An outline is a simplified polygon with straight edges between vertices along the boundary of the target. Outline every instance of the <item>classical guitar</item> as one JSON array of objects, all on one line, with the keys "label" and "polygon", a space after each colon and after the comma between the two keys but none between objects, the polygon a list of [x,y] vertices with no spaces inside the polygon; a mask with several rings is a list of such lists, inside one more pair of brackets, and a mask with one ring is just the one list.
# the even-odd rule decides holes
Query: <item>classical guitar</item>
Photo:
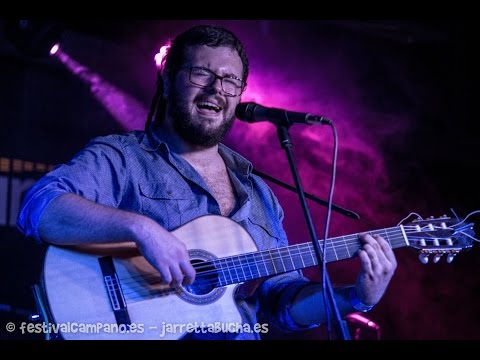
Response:
[{"label": "classical guitar", "polygon": [[[174,289],[160,284],[160,276],[140,254],[133,243],[126,243],[113,246],[97,246],[78,249],[50,246],[46,253],[43,272],[44,305],[48,309],[50,321],[48,328],[51,332],[58,333],[65,339],[179,339],[198,326],[214,326],[210,324],[242,324],[242,319],[234,301],[234,294],[238,284],[251,280],[313,266],[317,264],[312,243],[306,243],[268,250],[259,251],[251,237],[240,225],[225,217],[210,215],[195,219],[172,232],[185,242],[197,273],[195,282],[191,286]],[[459,253],[472,247],[473,241],[473,224],[457,219],[443,217],[415,221],[407,224],[369,232],[382,235],[392,248],[410,247],[418,250],[421,262],[426,262],[431,258],[435,263],[444,255],[449,263]],[[355,257],[360,245],[357,234],[328,238],[326,261],[331,262]]]}]

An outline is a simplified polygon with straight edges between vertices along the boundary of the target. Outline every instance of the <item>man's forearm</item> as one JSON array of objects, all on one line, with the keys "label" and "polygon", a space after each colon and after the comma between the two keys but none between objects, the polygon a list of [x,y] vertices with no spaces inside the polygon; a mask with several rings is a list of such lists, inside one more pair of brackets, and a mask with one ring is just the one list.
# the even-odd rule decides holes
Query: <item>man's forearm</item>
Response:
[{"label": "man's forearm", "polygon": [[53,200],[44,211],[40,219],[38,230],[42,240],[53,244],[62,245],[88,244],[101,243],[109,243],[127,241],[135,241],[138,234],[146,230],[145,228],[151,226],[159,227],[154,221],[144,216],[98,204],[74,194],[65,194]]},{"label": "man's forearm", "polygon": [[[319,284],[311,284],[311,285],[304,287],[296,296],[290,308],[290,315],[295,323],[300,326],[311,326],[311,325],[324,323],[326,319],[324,300],[322,292],[322,286]],[[334,289],[336,302],[341,315],[343,316],[349,313],[356,311],[351,304],[350,299],[350,287],[346,287]],[[330,309],[330,313],[333,319],[333,313]]]}]

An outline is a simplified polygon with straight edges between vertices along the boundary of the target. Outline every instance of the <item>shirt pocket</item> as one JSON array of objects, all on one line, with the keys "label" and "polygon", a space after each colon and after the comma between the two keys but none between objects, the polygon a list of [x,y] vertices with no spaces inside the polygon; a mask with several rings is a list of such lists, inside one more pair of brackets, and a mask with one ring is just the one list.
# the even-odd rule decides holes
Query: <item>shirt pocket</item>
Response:
[{"label": "shirt pocket", "polygon": [[174,185],[162,182],[140,182],[139,185],[142,213],[158,222],[163,227],[170,231],[176,229],[185,223],[184,219],[188,219],[188,215],[195,207],[195,201],[191,190],[187,188],[183,188],[177,184]]}]

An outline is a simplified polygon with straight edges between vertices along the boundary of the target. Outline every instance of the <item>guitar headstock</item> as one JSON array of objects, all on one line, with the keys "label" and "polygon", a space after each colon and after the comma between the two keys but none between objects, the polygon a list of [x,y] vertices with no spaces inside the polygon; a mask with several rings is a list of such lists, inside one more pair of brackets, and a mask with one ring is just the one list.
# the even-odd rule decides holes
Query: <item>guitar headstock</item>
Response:
[{"label": "guitar headstock", "polygon": [[419,259],[424,264],[429,263],[429,257],[433,255],[433,262],[436,263],[440,260],[442,256],[446,255],[446,260],[449,264],[458,253],[468,250],[473,247],[474,236],[473,223],[468,223],[461,219],[456,219],[445,216],[418,220],[402,225],[409,245],[419,251]]}]

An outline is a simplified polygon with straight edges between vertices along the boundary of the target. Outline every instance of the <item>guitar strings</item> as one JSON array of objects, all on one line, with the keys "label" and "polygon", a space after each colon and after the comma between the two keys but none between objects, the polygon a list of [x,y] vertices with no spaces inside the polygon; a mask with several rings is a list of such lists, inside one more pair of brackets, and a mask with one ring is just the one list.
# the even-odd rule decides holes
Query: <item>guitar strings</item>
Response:
[{"label": "guitar strings", "polygon": [[[240,269],[242,265],[242,261],[239,257],[262,257],[261,262],[265,261],[264,255],[267,254],[267,260],[280,260],[291,255],[296,256],[315,254],[311,243],[301,243],[303,244],[292,245],[284,247],[268,249],[256,252],[246,253],[232,256],[221,259],[215,259],[214,262],[218,262],[222,261],[226,262],[230,260],[234,266],[227,265],[227,267],[221,267],[225,270]],[[351,253],[355,253],[360,247],[360,242],[356,236],[354,239],[346,241],[337,241],[337,243],[341,243],[345,249],[337,249],[340,251],[331,251],[327,253],[327,257],[332,256],[333,253],[337,254],[339,253],[346,254],[350,256],[350,252],[347,246],[355,245],[356,249],[352,249]],[[194,264],[193,266],[197,272],[200,272],[204,269],[211,268],[212,264],[211,261],[206,261],[198,264]],[[403,243],[403,236],[393,238],[394,235],[390,235],[389,238],[392,242],[399,240]],[[328,243],[327,246],[327,250],[333,250],[335,245]],[[121,281],[135,278],[137,276],[141,277],[143,275],[137,275],[127,278],[121,278]],[[237,265],[235,262],[235,258],[239,258]],[[143,273],[146,274],[155,274],[158,272],[152,272],[150,273]],[[295,254],[294,249],[298,249]],[[256,263],[259,260],[255,259]]]},{"label": "guitar strings", "polygon": [[[296,245],[233,256],[229,258],[218,259],[211,261],[206,261],[198,264],[194,264],[198,278],[202,278],[207,280],[207,285],[224,286],[246,280],[250,280],[266,276],[272,273],[282,273],[294,270],[299,267],[305,267],[314,266],[316,262],[312,255],[312,249],[311,244],[306,243]],[[348,235],[333,239],[327,244],[327,248],[334,249],[335,256],[338,261],[338,253],[347,254],[350,258],[350,253],[348,249],[347,243],[352,244],[352,240],[345,239],[353,236],[354,242],[357,246],[357,251],[360,246],[358,239],[358,235]],[[160,285],[162,279],[157,273],[153,272],[151,273],[146,273],[127,278],[122,279],[124,285],[128,285],[130,281],[136,278],[140,278],[144,280],[153,280]],[[393,242],[400,240],[402,245],[405,239],[400,229],[394,229],[401,234],[389,235],[386,233],[386,229],[375,231],[378,232],[385,232],[387,243],[388,241],[393,249]],[[160,290],[156,289],[155,292],[165,294],[174,292],[178,292],[178,289],[167,288]],[[335,242],[345,245],[346,250],[335,251]],[[305,264],[303,257],[307,252],[312,258],[312,263]],[[414,229],[413,233],[418,233],[419,229],[414,226],[405,226],[404,229],[407,234],[410,228]],[[284,262],[285,259],[289,259],[293,266],[293,269],[287,269]],[[275,266],[275,260],[280,261],[283,268],[278,271]],[[267,274],[262,274],[258,264],[262,264]],[[263,255],[269,253],[268,266]],[[130,294],[136,290],[132,287],[130,292],[126,292],[126,295]],[[334,259],[331,250],[327,255]],[[233,267],[227,263],[229,259],[233,263]],[[223,260],[227,265],[226,267],[221,264]],[[230,281],[224,273],[228,272]],[[223,275],[224,281],[220,280],[220,275]],[[237,257],[238,263],[234,262]],[[245,258],[245,263],[241,258]],[[233,270],[236,275],[232,274]],[[261,256],[261,260],[257,259]],[[246,275],[249,271],[250,275]],[[295,247],[297,251],[295,254]]]},{"label": "guitar strings", "polygon": [[[277,273],[291,271],[296,269],[286,269],[284,259],[290,259],[293,265],[293,257],[299,257],[305,267],[314,266],[316,263],[316,259],[312,263],[304,264],[302,257],[307,254],[313,256],[313,247],[308,243],[304,243],[296,245],[237,255],[231,257],[220,259],[216,259],[213,261],[207,261],[193,265],[198,275],[206,275],[213,274],[216,278],[219,272],[228,272],[229,276],[233,283],[237,282],[241,279],[250,280],[244,270],[247,265],[250,272],[250,277],[255,278],[269,275],[269,273]],[[339,260],[338,254],[351,256],[347,243],[351,245],[353,244],[357,245],[357,251],[360,247],[360,243],[356,235],[353,240],[346,240],[344,236],[343,239],[330,242],[327,246],[327,250],[335,250],[327,253],[328,260]],[[145,275],[160,279],[157,272],[151,272],[137,275],[127,278],[120,279],[126,284],[131,280],[137,278],[145,280]],[[259,270],[258,264],[263,264],[268,273],[262,276],[260,271],[256,273],[261,276],[253,275],[251,270],[254,266]],[[394,249],[392,242],[400,240],[402,245],[405,242],[403,236],[387,235],[387,240]],[[333,242],[342,243],[346,249],[339,249],[336,252]],[[283,271],[280,267],[280,271],[276,271],[275,266],[275,260],[282,262]],[[269,271],[266,267],[266,261],[273,263],[269,267],[274,271]],[[265,261],[264,254],[269,254]],[[299,266],[301,261],[296,260]],[[229,259],[233,266],[228,264]],[[222,260],[227,266],[221,264]],[[236,277],[231,273],[235,271]],[[398,228],[396,232],[402,232]],[[242,272],[243,276],[238,275]],[[417,228],[414,232],[418,232]],[[406,232],[409,230],[405,228]],[[228,280],[226,276],[223,277]],[[261,257],[261,259],[256,258]]]},{"label": "guitar strings", "polygon": [[[285,248],[281,248],[268,258],[268,262],[273,261],[268,265],[262,255],[258,253],[253,253],[254,259],[247,260],[247,264],[239,259],[239,263],[232,260],[232,264],[228,264],[226,260],[227,266],[220,264],[219,260],[209,261],[204,263],[194,264],[197,274],[197,280],[202,279],[202,284],[214,287],[221,286],[225,286],[231,283],[237,283],[243,280],[250,280],[268,275],[274,273],[280,273],[287,272],[295,269],[288,269],[285,265],[284,259],[289,258],[293,266],[295,263],[304,267],[314,266],[316,263],[313,253],[313,248],[307,243],[298,245],[297,252],[291,251],[286,252]],[[138,281],[132,281],[132,278],[123,278],[121,284],[129,288],[129,290],[124,292],[125,296],[135,293],[138,297],[142,297],[146,296],[137,294],[138,290],[149,293],[153,298],[158,290],[153,289],[146,290],[144,284],[139,284]],[[138,280],[143,280],[149,285],[161,284],[161,278],[158,273],[151,272],[133,276]],[[169,290],[162,289],[158,295],[163,295],[176,292],[176,290],[168,287]],[[310,260],[300,261],[300,259],[303,255],[307,255]],[[263,274],[258,264],[262,264],[267,274]],[[277,264],[280,271],[275,268],[275,260]],[[224,282],[219,277],[223,275]],[[248,271],[245,270],[248,265]],[[228,278],[226,273],[229,274]]]},{"label": "guitar strings", "polygon": [[[302,243],[304,244],[291,245],[286,247],[276,248],[255,252],[241,254],[221,259],[216,259],[213,261],[223,261],[227,262],[229,260],[234,263],[234,267],[229,266],[224,269],[232,269],[241,267],[244,261],[240,258],[263,256],[260,262],[266,261],[263,257],[264,253],[270,255],[267,260],[273,260],[291,257],[291,255],[296,256],[302,255],[299,251],[300,247],[307,248],[308,253],[312,253],[311,243]],[[335,242],[341,243],[342,247],[338,249],[330,243],[327,244],[327,250],[332,250],[333,248],[333,254],[340,254],[344,255],[346,254],[350,257],[349,245],[355,245],[356,247],[352,253],[353,253],[361,247],[357,237],[352,240],[348,240],[344,241],[338,240]],[[205,268],[212,268],[211,262],[204,262],[194,266],[198,272]],[[404,240],[403,236],[394,238],[394,234],[387,237],[387,241],[393,242],[401,239],[401,243],[403,246]],[[331,251],[326,256],[334,256]],[[390,244],[392,248],[396,248],[394,245]],[[235,261],[237,261],[239,266],[236,266]],[[337,255],[336,260],[340,260]],[[297,249],[297,253],[295,253],[295,248]],[[280,257],[275,255],[280,254]],[[286,251],[289,254],[285,254]],[[273,253],[273,259],[271,258]],[[235,260],[236,257],[239,260]],[[335,258],[330,259],[335,260]]]},{"label": "guitar strings", "polygon": [[[292,255],[300,258],[308,252],[312,257],[312,263],[305,264],[302,258],[302,262],[303,267],[314,266],[316,262],[312,255],[313,248],[307,244],[299,244],[299,247],[303,247],[308,249],[297,249],[298,253],[293,253],[285,248],[278,248],[277,256],[271,257],[272,263],[269,267],[271,271],[268,270],[263,255],[261,261],[255,258],[262,255],[258,253],[250,253],[254,256],[253,262],[248,260],[246,264],[240,261],[238,264],[233,263],[233,267],[227,264],[227,267],[220,265],[218,260],[208,261],[195,266],[197,273],[197,277],[203,279],[202,284],[214,286],[215,285],[225,286],[231,283],[237,283],[241,280],[250,280],[268,275],[270,273],[281,273],[290,271],[295,269],[287,269],[283,260],[285,258],[290,258],[291,263],[295,266],[294,261],[300,265],[300,261],[292,258]],[[135,276],[147,280],[154,280],[157,284],[161,284],[161,279],[158,273],[149,273]],[[167,288],[160,291],[152,289],[152,292],[161,292],[161,295],[179,291],[175,289]],[[274,260],[282,260],[283,270],[279,271],[275,268]],[[263,276],[257,264],[263,264],[267,273]],[[135,287],[131,287],[130,291],[126,291],[123,295],[128,295],[136,292]],[[403,237],[399,237],[395,238],[391,236],[392,241],[403,239]],[[247,264],[250,274],[248,276],[245,271],[246,267]],[[219,279],[220,273],[222,273],[225,281]],[[230,282],[224,272],[227,271],[230,277]],[[139,285],[139,289],[145,291],[144,286]],[[128,280],[121,283],[128,285]],[[202,271],[202,269],[213,269],[213,270]],[[287,255],[284,250],[289,251]],[[231,273],[235,271],[236,276]],[[243,254],[245,257],[250,254]],[[153,296],[156,294],[150,294]]]},{"label": "guitar strings", "polygon": [[[265,250],[246,253],[230,256],[229,258],[237,257],[270,252],[276,252],[286,250],[288,250],[288,248],[292,248],[300,246],[304,246],[308,247],[311,246],[311,243],[304,243],[300,244],[295,244],[277,248],[273,248]],[[336,241],[336,245],[329,242],[327,244],[327,250],[334,249],[334,254],[337,245],[341,245],[343,248],[347,248],[351,245],[359,245],[360,243],[357,237],[353,237],[351,240],[343,239]],[[396,238],[392,240],[403,240],[403,236],[399,237],[401,238]],[[392,239],[393,235],[389,235],[389,240]],[[320,243],[323,243],[323,240],[319,240]],[[404,243],[404,241],[401,242]],[[351,236],[353,235],[348,235]],[[215,259],[218,260],[220,259]]]}]

